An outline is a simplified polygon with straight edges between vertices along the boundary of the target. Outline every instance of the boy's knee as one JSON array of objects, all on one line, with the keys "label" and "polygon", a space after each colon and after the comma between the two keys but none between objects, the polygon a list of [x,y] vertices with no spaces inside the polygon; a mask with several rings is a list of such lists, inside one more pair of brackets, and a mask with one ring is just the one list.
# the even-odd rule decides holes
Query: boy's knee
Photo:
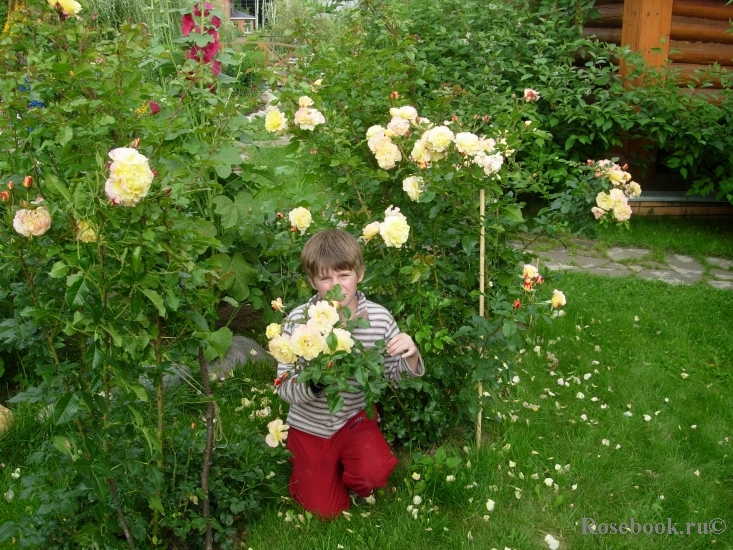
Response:
[{"label": "boy's knee", "polygon": [[344,471],[343,479],[345,484],[357,492],[369,494],[372,490],[385,486],[392,472],[397,464],[397,460],[392,454],[379,460],[375,460],[374,457],[365,457],[348,470]]}]

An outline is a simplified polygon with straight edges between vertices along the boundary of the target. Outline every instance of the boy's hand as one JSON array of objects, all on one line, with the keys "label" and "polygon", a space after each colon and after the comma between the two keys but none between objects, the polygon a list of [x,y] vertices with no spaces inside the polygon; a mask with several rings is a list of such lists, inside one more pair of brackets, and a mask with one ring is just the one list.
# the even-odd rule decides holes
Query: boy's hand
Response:
[{"label": "boy's hand", "polygon": [[387,344],[387,354],[393,357],[398,355],[405,359],[412,371],[415,372],[417,368],[419,356],[419,352],[412,338],[407,333],[400,333],[389,341]]}]

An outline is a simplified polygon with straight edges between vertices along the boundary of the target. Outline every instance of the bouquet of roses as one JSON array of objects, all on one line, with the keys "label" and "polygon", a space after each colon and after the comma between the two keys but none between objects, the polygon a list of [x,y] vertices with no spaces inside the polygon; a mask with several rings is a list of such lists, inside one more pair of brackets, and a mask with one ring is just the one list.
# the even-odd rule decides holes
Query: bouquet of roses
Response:
[{"label": "bouquet of roses", "polygon": [[[366,319],[351,319],[351,310],[338,304],[344,298],[339,285],[335,285],[326,295],[324,299],[309,307],[305,312],[305,317],[297,319],[286,318],[281,324],[273,323],[267,327],[266,334],[269,340],[268,349],[279,363],[294,366],[275,380],[275,387],[279,386],[286,379],[297,374],[299,383],[312,383],[323,388],[332,415],[338,412],[344,405],[343,392],[364,392],[367,415],[373,414],[373,407],[389,384],[384,375],[385,342],[379,341],[375,347],[366,348],[351,335],[355,329],[370,327]],[[276,309],[283,311],[282,305],[278,301]]]}]

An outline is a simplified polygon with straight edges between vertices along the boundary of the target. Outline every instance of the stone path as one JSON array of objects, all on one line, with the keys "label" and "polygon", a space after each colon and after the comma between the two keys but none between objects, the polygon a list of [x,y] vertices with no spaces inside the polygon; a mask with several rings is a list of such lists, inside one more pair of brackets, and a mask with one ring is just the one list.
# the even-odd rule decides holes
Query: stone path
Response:
[{"label": "stone path", "polygon": [[638,248],[629,248],[613,247],[602,253],[595,249],[596,242],[577,239],[567,248],[561,246],[547,251],[532,250],[539,258],[539,266],[552,271],[575,271],[607,276],[636,276],[648,279],[664,281],[670,284],[692,284],[702,280],[715,288],[733,290],[733,260],[710,257],[706,257],[703,264],[690,256],[677,254],[666,254],[663,263],[651,260],[649,250]]}]

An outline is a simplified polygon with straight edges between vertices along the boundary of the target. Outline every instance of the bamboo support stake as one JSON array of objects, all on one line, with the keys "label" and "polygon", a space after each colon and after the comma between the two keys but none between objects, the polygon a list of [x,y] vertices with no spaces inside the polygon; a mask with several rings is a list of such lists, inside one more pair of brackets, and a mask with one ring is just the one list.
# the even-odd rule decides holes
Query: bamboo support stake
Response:
[{"label": "bamboo support stake", "polygon": [[[482,187],[480,191],[480,221],[481,225],[480,230],[480,258],[479,281],[479,288],[480,292],[479,299],[479,316],[484,317],[485,301],[484,293],[485,289],[485,191]],[[481,445],[482,423],[482,408],[480,407],[478,411],[476,433],[476,445],[478,449]],[[483,393],[482,382],[478,381],[478,394],[480,399]]]}]

